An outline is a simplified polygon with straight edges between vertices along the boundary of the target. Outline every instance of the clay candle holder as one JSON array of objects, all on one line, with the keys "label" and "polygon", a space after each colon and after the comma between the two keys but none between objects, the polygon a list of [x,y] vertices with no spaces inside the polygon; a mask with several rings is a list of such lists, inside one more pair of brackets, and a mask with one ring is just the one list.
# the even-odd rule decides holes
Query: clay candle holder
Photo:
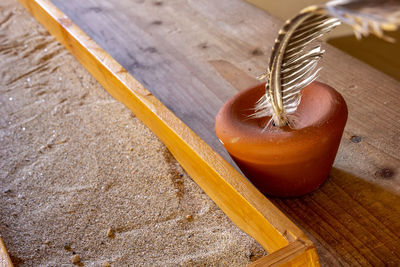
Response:
[{"label": "clay candle holder", "polygon": [[254,110],[255,103],[265,92],[265,84],[242,91],[229,100],[221,109],[216,118],[216,134],[238,166],[250,181],[263,193],[267,195],[286,197],[303,195],[316,189],[326,180],[332,167],[340,142],[347,119],[348,110],[343,97],[331,87],[319,82],[314,82],[301,90],[301,102],[294,114],[290,116],[292,120],[291,127],[276,127],[271,123],[264,129],[270,119],[269,117],[255,119],[250,117]]},{"label": "clay candle holder", "polygon": [[263,85],[240,92],[223,106],[216,118],[216,132],[218,137],[244,174],[265,194],[276,196],[296,196],[308,193],[320,186],[326,179],[332,167],[340,142],[347,119],[347,107],[341,95],[332,88],[319,82],[313,82],[318,76],[320,70],[317,66],[325,51],[321,47],[321,38],[343,22],[351,26],[358,38],[372,34],[387,40],[392,39],[384,35],[385,30],[393,31],[400,27],[400,21],[395,18],[400,6],[399,1],[386,1],[330,1],[325,4],[309,6],[302,10],[294,17],[286,22],[280,30],[272,48],[268,66],[260,78],[267,81],[267,86]]}]

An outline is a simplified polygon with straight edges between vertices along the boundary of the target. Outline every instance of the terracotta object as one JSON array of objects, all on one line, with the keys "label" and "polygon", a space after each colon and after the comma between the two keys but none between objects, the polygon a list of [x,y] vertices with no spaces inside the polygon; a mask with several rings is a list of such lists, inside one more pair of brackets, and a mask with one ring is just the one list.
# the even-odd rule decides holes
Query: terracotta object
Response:
[{"label": "terracotta object", "polygon": [[314,82],[302,90],[301,102],[297,110],[291,117],[294,122],[291,129],[288,125],[282,128],[276,127],[271,124],[263,131],[270,118],[253,119],[248,117],[253,113],[254,104],[264,92],[265,88],[264,84],[242,91],[229,100],[221,109],[216,118],[216,132],[218,137],[241,170],[254,185],[264,194],[274,196],[299,196],[310,192],[316,189],[326,180],[332,167],[340,142],[347,119],[348,109],[342,96],[330,86],[318,82]]}]

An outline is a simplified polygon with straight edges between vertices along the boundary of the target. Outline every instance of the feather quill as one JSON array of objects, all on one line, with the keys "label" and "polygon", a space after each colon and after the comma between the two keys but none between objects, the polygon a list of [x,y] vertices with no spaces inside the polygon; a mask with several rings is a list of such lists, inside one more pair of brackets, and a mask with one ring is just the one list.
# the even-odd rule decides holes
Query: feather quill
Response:
[{"label": "feather quill", "polygon": [[302,10],[299,14],[292,19],[287,21],[279,33],[272,51],[267,72],[260,77],[267,80],[265,93],[256,104],[255,113],[251,116],[256,118],[270,116],[271,120],[267,127],[271,122],[280,127],[292,124],[287,116],[295,112],[301,100],[300,90],[316,79],[321,68],[317,68],[318,62],[325,52],[321,48],[321,37],[328,33],[343,22],[352,27],[357,38],[373,34],[388,41],[394,41],[389,37],[384,35],[384,31],[392,31],[397,29],[400,24],[400,0],[333,0],[324,5],[312,6]]}]

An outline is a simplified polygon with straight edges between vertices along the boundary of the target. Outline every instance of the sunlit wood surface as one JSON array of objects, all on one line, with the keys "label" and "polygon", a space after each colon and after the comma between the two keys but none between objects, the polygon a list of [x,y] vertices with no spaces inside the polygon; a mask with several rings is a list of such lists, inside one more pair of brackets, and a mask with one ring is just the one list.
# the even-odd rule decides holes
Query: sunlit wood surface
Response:
[{"label": "sunlit wood surface", "polygon": [[374,36],[370,36],[361,40],[363,41],[357,40],[353,35],[339,37],[329,40],[329,43],[343,51],[359,59],[377,69],[400,81],[400,29],[399,31],[387,33],[387,35],[396,39],[397,41],[393,43],[386,42]]}]

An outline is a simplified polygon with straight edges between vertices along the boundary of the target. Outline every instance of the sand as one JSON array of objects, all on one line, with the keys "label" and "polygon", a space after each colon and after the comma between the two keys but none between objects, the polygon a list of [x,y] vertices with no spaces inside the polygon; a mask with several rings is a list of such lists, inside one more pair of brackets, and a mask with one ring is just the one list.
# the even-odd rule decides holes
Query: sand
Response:
[{"label": "sand", "polygon": [[167,148],[125,107],[111,97],[61,45],[14,0],[1,0],[0,8],[0,234],[16,266],[109,266],[216,266],[243,266],[265,254],[262,248],[251,238],[238,229],[191,179],[171,155]]}]

